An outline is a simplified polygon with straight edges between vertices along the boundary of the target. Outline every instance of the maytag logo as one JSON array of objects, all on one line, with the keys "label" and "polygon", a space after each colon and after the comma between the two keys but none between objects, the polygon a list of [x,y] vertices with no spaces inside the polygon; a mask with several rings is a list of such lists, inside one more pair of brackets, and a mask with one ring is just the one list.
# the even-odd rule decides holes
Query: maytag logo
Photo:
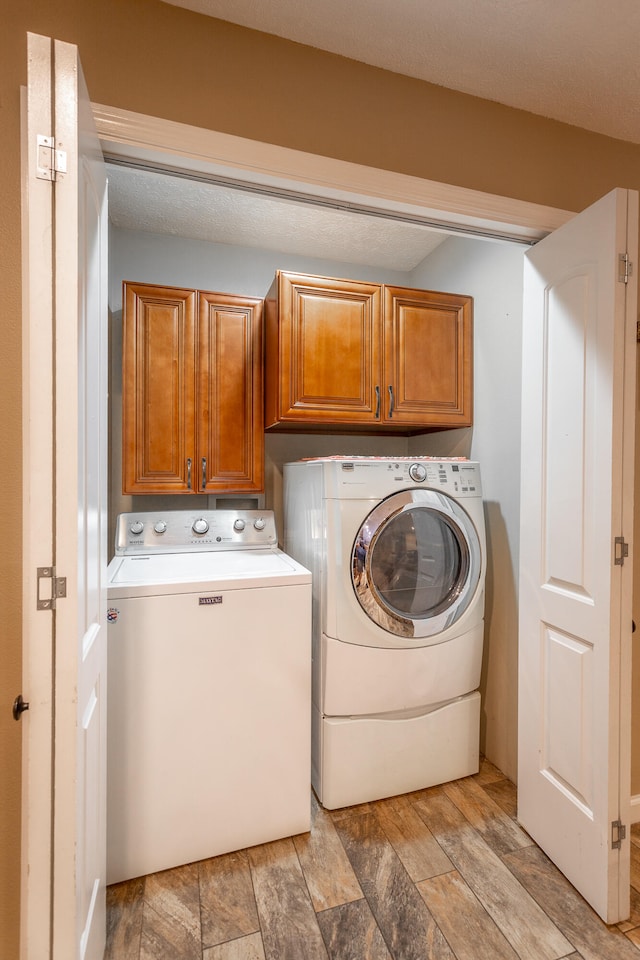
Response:
[{"label": "maytag logo", "polygon": [[210,605],[221,604],[223,601],[223,597],[220,595],[217,596],[199,597],[199,605]]}]

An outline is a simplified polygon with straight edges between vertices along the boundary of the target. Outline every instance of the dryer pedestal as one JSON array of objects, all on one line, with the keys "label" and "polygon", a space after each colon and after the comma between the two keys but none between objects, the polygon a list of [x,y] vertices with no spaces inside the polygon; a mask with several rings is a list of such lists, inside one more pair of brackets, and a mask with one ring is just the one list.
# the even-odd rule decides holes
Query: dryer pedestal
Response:
[{"label": "dryer pedestal", "polygon": [[322,805],[329,810],[409,792],[477,773],[479,769],[480,694],[476,691],[454,701],[433,707],[426,714],[415,711],[381,717],[347,718],[322,717],[319,708],[313,706],[313,787]]}]

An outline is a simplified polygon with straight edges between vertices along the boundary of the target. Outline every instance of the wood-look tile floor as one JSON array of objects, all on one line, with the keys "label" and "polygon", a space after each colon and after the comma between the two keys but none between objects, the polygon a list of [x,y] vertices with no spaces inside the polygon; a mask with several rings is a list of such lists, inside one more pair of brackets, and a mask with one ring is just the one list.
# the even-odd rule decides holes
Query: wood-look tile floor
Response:
[{"label": "wood-look tile floor", "polygon": [[313,819],[312,832],[110,886],[107,891],[108,935],[105,960],[560,960],[640,960],[640,826],[632,829],[632,916],[627,922],[608,928],[596,915],[515,821],[515,786],[486,760],[476,776],[398,797],[330,812],[320,807],[312,796]]}]

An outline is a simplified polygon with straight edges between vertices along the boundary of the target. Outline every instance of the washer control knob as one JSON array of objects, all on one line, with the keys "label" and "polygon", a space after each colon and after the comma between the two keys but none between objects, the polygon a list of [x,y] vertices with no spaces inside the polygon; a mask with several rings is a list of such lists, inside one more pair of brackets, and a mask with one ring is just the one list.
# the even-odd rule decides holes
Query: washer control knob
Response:
[{"label": "washer control knob", "polygon": [[409,474],[412,480],[416,482],[423,482],[426,478],[426,469],[424,465],[420,463],[413,463],[409,468]]},{"label": "washer control knob", "polygon": [[143,522],[138,520],[131,523],[130,526],[130,532],[135,535],[139,535],[143,532],[144,526]]},{"label": "washer control knob", "polygon": [[192,528],[193,532],[197,534],[202,535],[206,533],[209,528],[209,524],[207,520],[203,518],[199,518],[193,523]]},{"label": "washer control knob", "polygon": [[234,522],[233,526],[236,531],[240,532],[244,530],[245,526],[245,522],[242,518],[237,518]]},{"label": "washer control knob", "polygon": [[264,518],[260,517],[261,518],[257,518],[254,522],[254,528],[259,531],[263,530],[265,528],[266,522]]},{"label": "washer control knob", "polygon": [[167,529],[167,523],[164,521],[158,521],[154,526],[154,530],[156,534],[164,534]]}]

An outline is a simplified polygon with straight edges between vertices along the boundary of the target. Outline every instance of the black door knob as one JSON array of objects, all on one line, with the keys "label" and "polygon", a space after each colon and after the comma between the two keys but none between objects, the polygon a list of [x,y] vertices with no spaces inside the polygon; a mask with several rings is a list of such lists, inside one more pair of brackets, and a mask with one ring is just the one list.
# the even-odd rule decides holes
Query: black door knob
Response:
[{"label": "black door knob", "polygon": [[29,703],[24,700],[21,694],[16,697],[13,704],[12,712],[14,720],[19,720],[23,712],[29,709]]}]

